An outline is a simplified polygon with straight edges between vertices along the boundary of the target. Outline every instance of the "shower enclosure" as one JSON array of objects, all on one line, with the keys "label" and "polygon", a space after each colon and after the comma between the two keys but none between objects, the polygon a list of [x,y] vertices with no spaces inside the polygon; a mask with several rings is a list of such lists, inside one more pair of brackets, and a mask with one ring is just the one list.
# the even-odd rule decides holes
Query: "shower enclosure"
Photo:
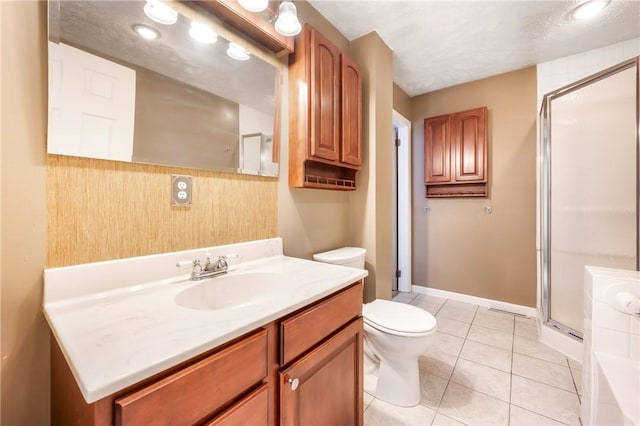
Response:
[{"label": "shower enclosure", "polygon": [[639,161],[639,124],[638,57],[548,94],[544,96],[540,115],[541,149],[541,199],[540,208],[542,259],[542,314],[546,323],[577,338],[582,338],[583,326],[583,304],[584,266],[588,265],[627,269],[638,269],[639,191],[638,167]]}]

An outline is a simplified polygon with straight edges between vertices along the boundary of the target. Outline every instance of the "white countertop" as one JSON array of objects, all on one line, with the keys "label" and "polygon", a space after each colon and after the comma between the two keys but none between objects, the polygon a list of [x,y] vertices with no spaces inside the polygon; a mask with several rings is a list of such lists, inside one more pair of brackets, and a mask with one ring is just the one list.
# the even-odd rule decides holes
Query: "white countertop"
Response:
[{"label": "white countertop", "polygon": [[[91,403],[200,354],[320,299],[365,277],[368,271],[326,264],[284,256],[271,251],[270,256],[256,259],[254,254],[240,257],[239,263],[230,262],[229,275],[244,271],[273,272],[286,275],[288,279],[282,283],[288,288],[281,296],[258,304],[223,310],[200,310],[182,307],[173,300],[184,289],[210,281],[189,281],[187,271],[164,279],[122,286],[122,280],[116,279],[119,264],[129,262],[126,269],[134,265],[138,276],[140,264],[131,260],[145,263],[163,261],[183,260],[185,255],[193,255],[193,251],[130,259],[46,270],[44,312],[55,337],[87,402]],[[241,245],[223,246],[218,252],[242,252]],[[89,279],[92,273],[94,282],[81,288],[83,277]],[[111,267],[116,268],[114,274],[103,274]],[[273,245],[275,239],[263,241]],[[207,251],[216,252],[216,248],[208,248]]]}]

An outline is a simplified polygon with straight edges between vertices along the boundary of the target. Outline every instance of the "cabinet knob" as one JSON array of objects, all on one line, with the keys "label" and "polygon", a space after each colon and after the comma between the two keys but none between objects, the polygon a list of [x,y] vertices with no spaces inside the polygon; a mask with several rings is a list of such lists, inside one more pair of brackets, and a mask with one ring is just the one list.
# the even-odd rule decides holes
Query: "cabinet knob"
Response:
[{"label": "cabinet knob", "polygon": [[299,384],[299,380],[298,378],[294,378],[294,379],[289,378],[288,383],[290,384],[292,392],[293,391],[294,391],[298,388]]}]

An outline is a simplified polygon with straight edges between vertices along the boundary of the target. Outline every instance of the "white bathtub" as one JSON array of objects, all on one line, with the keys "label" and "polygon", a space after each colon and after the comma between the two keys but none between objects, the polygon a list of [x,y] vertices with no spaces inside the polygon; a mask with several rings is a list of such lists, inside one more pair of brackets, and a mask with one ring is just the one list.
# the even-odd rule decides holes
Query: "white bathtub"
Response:
[{"label": "white bathtub", "polygon": [[583,379],[581,415],[583,426],[600,425],[640,426],[640,315],[620,312],[615,306],[612,296],[620,292],[627,292],[640,297],[640,272],[617,270],[605,268],[586,267],[585,280],[585,314]]}]

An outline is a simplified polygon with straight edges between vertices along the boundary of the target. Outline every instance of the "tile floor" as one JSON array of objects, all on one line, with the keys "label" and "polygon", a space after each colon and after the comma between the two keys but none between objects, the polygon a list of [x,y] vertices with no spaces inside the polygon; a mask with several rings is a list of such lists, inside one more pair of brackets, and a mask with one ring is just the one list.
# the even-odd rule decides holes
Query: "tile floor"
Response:
[{"label": "tile floor", "polygon": [[429,350],[419,359],[422,391],[421,405],[409,408],[395,407],[365,393],[364,426],[399,425],[523,425],[535,426],[558,425],[580,425],[581,365],[539,342],[534,320],[461,302],[413,293],[400,293],[394,297],[394,301],[412,304],[426,310],[436,316],[438,325]]}]

